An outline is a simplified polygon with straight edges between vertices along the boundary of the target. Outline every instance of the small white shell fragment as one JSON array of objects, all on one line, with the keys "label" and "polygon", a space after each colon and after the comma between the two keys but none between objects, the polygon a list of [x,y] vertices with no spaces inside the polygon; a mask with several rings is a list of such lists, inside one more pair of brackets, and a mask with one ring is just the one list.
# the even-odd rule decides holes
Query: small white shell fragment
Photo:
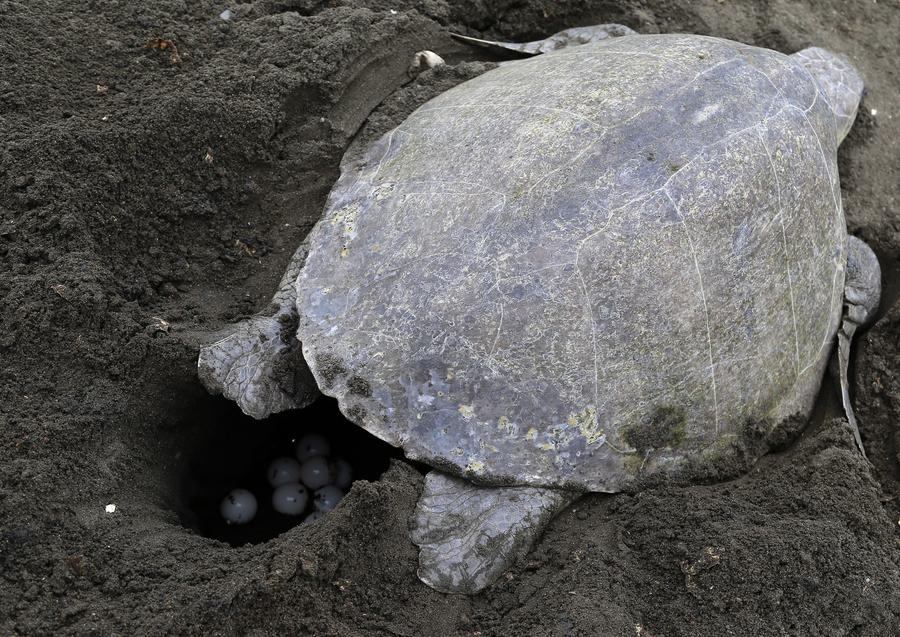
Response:
[{"label": "small white shell fragment", "polygon": [[303,485],[297,482],[279,485],[272,494],[272,506],[278,512],[287,515],[296,516],[302,514],[306,508],[309,498],[307,490]]},{"label": "small white shell fragment", "polygon": [[309,489],[314,490],[318,489],[333,482],[334,476],[331,466],[327,459],[322,456],[315,456],[306,460],[301,466],[301,480]]},{"label": "small white shell fragment", "polygon": [[330,451],[330,445],[326,438],[318,434],[306,434],[299,439],[296,446],[296,457],[301,463],[310,458],[316,456],[327,456]]},{"label": "small white shell fragment", "polygon": [[228,524],[244,524],[249,522],[254,518],[257,511],[257,501],[254,495],[248,490],[239,488],[233,490],[227,495],[223,499],[220,506],[220,513]]},{"label": "small white shell fragment", "polygon": [[219,18],[225,21],[227,21],[231,19],[232,15],[233,15],[231,10],[229,9],[225,9],[219,14]]},{"label": "small white shell fragment", "polygon": [[116,505],[112,503],[105,505],[105,512],[109,514],[115,513],[117,509]]},{"label": "small white shell fragment", "polygon": [[433,51],[427,50],[416,52],[407,70],[408,75],[413,77],[425,70],[436,67],[445,63],[444,59]]},{"label": "small white shell fragment", "polygon": [[350,487],[353,481],[353,469],[351,464],[343,458],[337,458],[334,462],[334,470],[335,476],[334,481],[334,485],[346,492]]},{"label": "small white shell fragment", "polygon": [[315,491],[313,498],[314,506],[317,511],[326,512],[333,510],[344,496],[344,491],[333,485],[327,485]]},{"label": "small white shell fragment", "polygon": [[299,462],[292,458],[286,457],[280,457],[273,460],[270,464],[267,471],[267,477],[270,484],[274,487],[278,487],[285,484],[299,482],[301,466]]}]

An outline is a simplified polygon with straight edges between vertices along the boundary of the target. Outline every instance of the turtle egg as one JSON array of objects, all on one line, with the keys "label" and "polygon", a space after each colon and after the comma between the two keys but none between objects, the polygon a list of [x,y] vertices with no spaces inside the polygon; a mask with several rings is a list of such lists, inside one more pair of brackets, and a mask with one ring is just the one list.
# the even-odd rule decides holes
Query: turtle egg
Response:
[{"label": "turtle egg", "polygon": [[255,496],[248,490],[239,488],[231,491],[222,501],[220,505],[220,512],[222,516],[228,524],[244,524],[250,522],[254,517],[257,511],[257,502]]},{"label": "turtle egg", "polygon": [[315,509],[324,513],[333,510],[344,496],[344,491],[333,485],[327,485],[315,491],[313,498]]},{"label": "turtle egg", "polygon": [[297,482],[293,482],[279,485],[272,494],[272,505],[275,510],[280,513],[293,516],[300,515],[305,509],[309,499],[307,490],[303,485]]},{"label": "turtle egg", "polygon": [[302,523],[308,523],[313,522],[321,518],[325,515],[325,512],[316,510],[309,514],[303,519]]},{"label": "turtle egg", "polygon": [[318,434],[306,434],[299,439],[296,445],[296,457],[302,463],[308,459],[315,456],[327,456],[330,451],[330,445],[326,438]]},{"label": "turtle egg", "polygon": [[273,460],[269,465],[267,475],[269,483],[274,487],[278,487],[284,484],[291,483],[297,483],[300,479],[300,472],[301,468],[299,462],[290,457],[281,457]]},{"label": "turtle egg", "polygon": [[335,476],[333,484],[339,488],[345,491],[350,487],[353,481],[353,470],[351,464],[347,461],[341,458],[339,458],[334,461],[334,472]]},{"label": "turtle egg", "polygon": [[307,459],[300,467],[301,474],[300,479],[310,489],[315,490],[332,483],[334,476],[331,466],[327,459],[322,456],[315,456]]}]

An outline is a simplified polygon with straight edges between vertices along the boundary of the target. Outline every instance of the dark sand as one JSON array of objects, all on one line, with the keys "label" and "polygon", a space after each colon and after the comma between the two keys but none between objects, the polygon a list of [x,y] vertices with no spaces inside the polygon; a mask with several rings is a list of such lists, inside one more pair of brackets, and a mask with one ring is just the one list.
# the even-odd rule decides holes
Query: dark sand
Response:
[{"label": "dark sand", "polygon": [[[0,465],[0,634],[492,635],[825,635],[884,636],[900,634],[900,438],[900,304],[895,304],[900,232],[900,7],[896,0],[556,2],[548,0],[368,0],[364,2],[267,0],[234,4],[229,24],[217,17],[229,4],[204,0],[159,0],[155,2],[0,0]],[[250,437],[272,425],[241,420],[224,401],[208,397],[195,378],[197,348],[207,332],[264,307],[292,251],[319,215],[342,154],[373,108],[393,94],[369,121],[367,139],[394,125],[427,97],[486,68],[484,55],[451,43],[447,29],[512,39],[543,36],[567,26],[619,21],[643,32],[692,32],[722,36],[790,52],[815,44],[849,54],[865,75],[868,90],[855,126],[840,152],[843,198],[850,229],[878,249],[890,285],[881,321],[862,338],[854,373],[861,428],[873,465],[860,459],[844,422],[823,417],[740,478],[694,486],[667,485],[633,494],[585,497],[556,520],[533,551],[502,580],[477,597],[446,596],[426,588],[415,576],[416,552],[405,531],[423,479],[418,469],[397,459],[379,482],[358,482],[339,510],[313,526],[296,527],[267,542],[237,549],[186,529],[185,477],[211,437],[243,426]],[[421,48],[433,48],[461,67],[426,74],[399,92],[411,54]],[[178,50],[147,47],[154,37],[172,40]]]}]

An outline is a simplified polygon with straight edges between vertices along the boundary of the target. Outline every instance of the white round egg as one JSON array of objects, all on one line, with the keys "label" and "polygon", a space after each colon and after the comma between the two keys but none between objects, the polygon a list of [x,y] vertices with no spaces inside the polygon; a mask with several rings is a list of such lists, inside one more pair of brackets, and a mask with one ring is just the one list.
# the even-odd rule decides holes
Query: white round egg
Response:
[{"label": "white round egg", "polygon": [[286,457],[280,457],[273,460],[268,467],[267,475],[269,483],[275,488],[284,484],[299,482],[301,468],[299,462],[292,458]]},{"label": "white round egg", "polygon": [[245,524],[251,521],[254,517],[257,511],[257,501],[254,495],[248,490],[239,488],[233,490],[228,494],[223,499],[220,505],[220,513],[228,524]]},{"label": "white round egg", "polygon": [[330,463],[324,456],[314,456],[306,460],[301,466],[301,480],[309,489],[314,490],[318,489],[333,482],[334,474]]},{"label": "white round egg", "polygon": [[334,485],[346,492],[350,487],[353,481],[353,469],[351,464],[343,458],[337,458],[334,462]]},{"label": "white round egg", "polygon": [[333,485],[327,485],[316,490],[313,497],[314,506],[317,511],[326,512],[333,510],[344,496],[344,491]]},{"label": "white round egg", "polygon": [[330,445],[327,439],[322,435],[311,433],[303,436],[297,441],[296,448],[296,457],[302,463],[310,458],[317,456],[327,456],[330,452]]},{"label": "white round egg", "polygon": [[296,516],[302,514],[306,508],[309,498],[307,490],[303,485],[297,482],[279,485],[272,494],[272,506],[278,512],[287,515]]},{"label": "white round egg", "polygon": [[302,523],[311,523],[321,518],[326,514],[322,511],[317,511],[312,512],[303,518]]}]

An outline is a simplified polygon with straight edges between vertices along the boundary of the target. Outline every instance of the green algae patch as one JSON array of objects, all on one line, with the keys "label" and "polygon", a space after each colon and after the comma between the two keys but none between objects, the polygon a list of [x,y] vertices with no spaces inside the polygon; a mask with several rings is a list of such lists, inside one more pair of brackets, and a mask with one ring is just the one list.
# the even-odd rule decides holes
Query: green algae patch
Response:
[{"label": "green algae patch", "polygon": [[685,431],[686,415],[683,407],[671,405],[663,405],[658,407],[647,417],[639,423],[625,430],[622,435],[627,443],[641,453],[655,449],[668,448],[677,448],[685,437]]}]

